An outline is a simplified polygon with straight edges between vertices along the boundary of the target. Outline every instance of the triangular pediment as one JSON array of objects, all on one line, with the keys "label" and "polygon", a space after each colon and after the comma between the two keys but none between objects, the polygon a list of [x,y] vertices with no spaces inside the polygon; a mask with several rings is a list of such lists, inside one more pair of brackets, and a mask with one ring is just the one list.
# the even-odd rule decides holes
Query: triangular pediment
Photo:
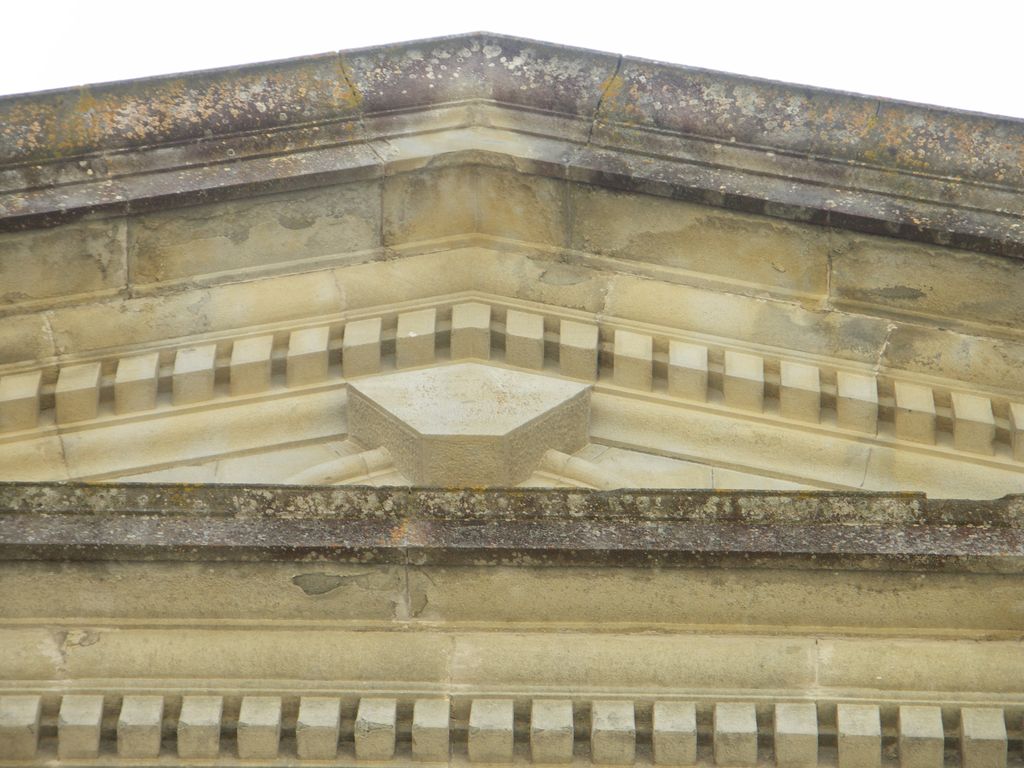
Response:
[{"label": "triangular pediment", "polygon": [[[743,482],[788,483],[814,488],[921,490],[940,496],[990,497],[1020,491],[1024,455],[1024,353],[1017,167],[1007,153],[1020,127],[1007,121],[828,93],[491,35],[477,34],[212,73],[0,100],[0,112],[18,117],[0,138],[5,163],[0,189],[0,273],[4,278],[0,355],[0,478],[104,480],[172,473],[262,455],[282,458],[307,445],[349,452],[348,382],[467,359],[548,379],[586,382],[591,395],[587,441],[565,455],[599,464],[595,450],[651,457],[601,481],[611,485],[680,482],[691,464]],[[277,482],[302,474],[292,467],[262,477]],[[180,109],[198,100],[212,107],[201,115]],[[691,487],[720,487],[709,475]],[[948,143],[932,141],[938,125]]]}]

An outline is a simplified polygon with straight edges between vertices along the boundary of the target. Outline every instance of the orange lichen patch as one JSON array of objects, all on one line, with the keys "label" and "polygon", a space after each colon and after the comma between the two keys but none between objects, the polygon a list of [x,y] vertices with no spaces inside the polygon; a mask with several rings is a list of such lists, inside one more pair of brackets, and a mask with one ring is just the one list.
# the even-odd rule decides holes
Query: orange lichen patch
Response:
[{"label": "orange lichen patch", "polygon": [[0,102],[0,150],[11,159],[34,157],[59,157],[89,152],[208,137],[354,115],[362,99],[348,78],[338,58],[332,55],[272,66],[262,65],[238,72],[218,72],[121,83],[96,87],[85,86],[40,99],[30,96]]},{"label": "orange lichen patch", "polygon": [[400,523],[392,527],[389,536],[390,542],[394,545],[400,544],[406,539],[409,525],[409,520],[402,520]]}]

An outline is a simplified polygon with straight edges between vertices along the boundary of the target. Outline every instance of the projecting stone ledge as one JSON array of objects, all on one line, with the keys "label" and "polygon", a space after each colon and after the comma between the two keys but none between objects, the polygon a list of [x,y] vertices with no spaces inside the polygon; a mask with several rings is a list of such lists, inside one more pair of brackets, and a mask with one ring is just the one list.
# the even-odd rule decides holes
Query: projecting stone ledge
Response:
[{"label": "projecting stone ledge", "polygon": [[923,494],[732,492],[633,490],[494,489],[482,491],[404,488],[261,486],[112,485],[47,483],[0,483],[0,560],[104,561],[115,560],[242,562],[275,560],[458,565],[704,567],[936,571],[952,573],[1024,573],[1024,497],[1014,495],[991,501],[929,500]]},{"label": "projecting stone ledge", "polygon": [[397,373],[349,383],[348,418],[350,436],[367,446],[388,448],[399,471],[416,484],[448,487],[511,486],[530,476],[548,449],[572,453],[586,445],[589,428],[590,386],[519,371],[467,363],[446,366]]}]

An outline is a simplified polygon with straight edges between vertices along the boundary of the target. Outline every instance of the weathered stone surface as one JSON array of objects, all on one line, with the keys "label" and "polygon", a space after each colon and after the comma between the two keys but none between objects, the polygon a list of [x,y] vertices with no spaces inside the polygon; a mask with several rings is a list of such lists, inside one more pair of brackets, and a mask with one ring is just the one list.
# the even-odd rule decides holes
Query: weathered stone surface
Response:
[{"label": "weathered stone surface", "polygon": [[40,392],[42,371],[32,371],[0,377],[0,431],[34,428],[38,422],[40,406]]},{"label": "weathered stone surface", "polygon": [[530,753],[532,762],[542,764],[571,763],[573,758],[574,730],[572,701],[567,700],[552,700],[536,699],[532,702],[530,720]]},{"label": "weathered stone surface", "polygon": [[172,378],[172,393],[173,401],[177,406],[212,399],[214,390],[216,355],[217,349],[215,344],[182,348],[176,352]]},{"label": "weathered stone surface", "polygon": [[674,200],[605,190],[595,187],[573,187],[572,248],[684,271],[691,275],[756,285],[792,293],[823,295],[827,289],[828,232],[820,227],[774,222]]},{"label": "weathered stone surface", "polygon": [[774,740],[775,762],[778,768],[812,768],[818,764],[818,721],[817,708],[814,703],[781,703],[774,706]]},{"label": "weathered stone surface", "polygon": [[191,759],[214,758],[219,755],[220,748],[221,725],[223,710],[223,698],[219,696],[209,696],[191,695],[183,698],[177,726],[177,753],[180,758]]},{"label": "weathered stone surface", "polygon": [[233,396],[259,393],[269,389],[271,380],[271,359],[273,348],[273,335],[265,335],[241,339],[233,344],[229,367],[230,391]]},{"label": "weathered stone surface", "polygon": [[543,367],[545,347],[544,342],[544,318],[540,315],[510,309],[506,314],[505,359],[508,364],[518,367],[538,370]]},{"label": "weathered stone surface", "polygon": [[837,723],[838,765],[842,768],[878,768],[881,763],[881,728],[879,708],[873,705],[841,704],[837,708]]},{"label": "weathered stone surface", "polygon": [[300,703],[295,732],[297,753],[300,759],[309,760],[333,760],[337,754],[340,726],[340,700],[336,698],[302,696]]},{"label": "weathered stone surface", "polygon": [[394,757],[396,736],[396,700],[387,698],[361,698],[359,704],[354,725],[355,756],[359,759],[383,761]]},{"label": "weathered stone surface", "polygon": [[446,762],[450,757],[450,704],[447,698],[437,699],[418,699],[414,705],[411,738],[413,759],[426,762]]},{"label": "weathered stone surface", "polygon": [[241,709],[238,717],[237,734],[237,746],[239,758],[245,760],[277,758],[281,734],[281,713],[282,703],[280,697],[264,696],[245,696],[242,700]]},{"label": "weathered stone surface", "polygon": [[636,731],[634,707],[632,701],[598,700],[591,703],[591,755],[593,763],[601,765],[630,765],[635,761],[636,741]]},{"label": "weathered stone surface", "polygon": [[290,334],[286,362],[286,380],[289,387],[301,386],[320,382],[327,378],[329,362],[329,326],[297,330]]},{"label": "weathered stone surface", "polygon": [[159,356],[156,352],[146,355],[119,359],[114,385],[115,409],[116,413],[126,413],[153,409],[156,403],[159,369]]},{"label": "weathered stone surface", "polygon": [[145,696],[131,695],[123,698],[117,724],[117,752],[121,758],[154,758],[159,755],[161,743],[164,706],[163,696]]},{"label": "weathered stone surface", "polygon": [[395,361],[398,368],[414,367],[430,364],[435,360],[437,314],[436,308],[412,311],[399,314],[395,340],[396,352]]},{"label": "weathered stone surface", "polygon": [[88,220],[50,229],[0,234],[0,310],[25,302],[116,291],[125,287],[128,277],[126,258],[126,234],[128,227],[124,218]]},{"label": "weathered stone surface", "polygon": [[754,704],[738,703],[719,703],[714,706],[713,727],[714,762],[720,766],[753,766],[757,761],[757,724]]},{"label": "weathered stone surface", "polygon": [[701,401],[707,400],[708,380],[708,348],[703,346],[676,341],[672,340],[669,347],[668,390],[671,395]]},{"label": "weathered stone surface", "polygon": [[598,326],[564,320],[560,323],[559,338],[559,364],[562,375],[590,381],[597,377],[600,339]]},{"label": "weathered stone surface", "polygon": [[57,726],[58,734],[58,757],[63,760],[96,758],[99,753],[100,735],[103,712],[103,697],[95,695],[64,695],[61,700]]},{"label": "weathered stone surface", "polygon": [[652,712],[652,740],[653,759],[656,765],[686,766],[695,765],[697,758],[697,733],[696,710],[694,703],[658,701],[654,704]]},{"label": "weathered stone surface", "polygon": [[513,756],[514,725],[513,718],[513,700],[475,699],[472,703],[468,727],[468,752],[470,761],[476,763],[511,763]]},{"label": "weathered stone surface", "polygon": [[643,390],[651,390],[653,375],[653,340],[651,336],[617,329],[614,336],[614,353],[613,382],[618,386]]},{"label": "weathered stone surface", "polygon": [[39,735],[41,708],[41,697],[36,695],[0,696],[0,755],[3,759],[16,760],[33,758],[37,750]]},{"label": "weathered stone surface", "polygon": [[900,764],[901,768],[941,768],[944,763],[944,733],[941,708],[934,706],[901,706],[898,711],[898,744]]},{"label": "weathered stone surface", "polygon": [[1007,764],[1007,732],[1003,710],[998,708],[964,707],[960,713],[960,737],[961,758],[964,768],[1004,768]]},{"label": "weathered stone surface", "polygon": [[468,302],[455,305],[452,310],[452,324],[450,342],[450,352],[453,360],[465,358],[489,359],[491,352],[491,306],[478,302]]},{"label": "weathered stone surface", "polygon": [[850,236],[833,250],[829,291],[838,307],[866,307],[925,316],[954,318],[959,322],[1016,327],[1024,326],[1024,305],[1019,300],[1018,289],[1024,279],[1024,262],[944,248],[927,248],[881,238],[861,238]]},{"label": "weathered stone surface", "polygon": [[133,283],[151,283],[187,279],[259,266],[294,268],[293,262],[370,249],[380,245],[380,195],[376,182],[365,182],[323,190],[312,190],[165,212],[156,212],[133,218],[129,231],[128,252]]},{"label": "weathered stone surface", "polygon": [[387,246],[467,234],[476,230],[476,191],[478,187],[478,170],[472,167],[448,167],[397,175],[385,178],[383,190],[383,244]]}]

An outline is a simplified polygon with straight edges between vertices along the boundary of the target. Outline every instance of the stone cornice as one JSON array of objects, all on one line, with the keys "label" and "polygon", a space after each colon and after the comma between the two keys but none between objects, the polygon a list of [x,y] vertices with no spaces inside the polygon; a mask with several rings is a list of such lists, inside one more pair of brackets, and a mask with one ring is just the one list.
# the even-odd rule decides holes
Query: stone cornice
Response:
[{"label": "stone cornice", "polygon": [[633,491],[602,492],[512,489],[487,491],[357,488],[335,489],[272,486],[90,485],[0,483],[0,555],[5,559],[90,560],[179,560],[224,561],[284,560],[461,565],[686,567],[703,566],[1019,572],[1024,553],[1019,497],[979,502],[929,500],[918,494]]},{"label": "stone cornice", "polygon": [[2,98],[0,110],[0,229],[50,226],[98,211],[121,213],[328,183],[341,176],[386,174],[402,166],[390,151],[396,136],[451,130],[451,105],[480,105],[457,119],[462,127],[500,127],[554,142],[534,157],[537,172],[784,218],[1018,257],[1024,253],[1019,195],[1024,183],[1024,122],[801,87],[486,34],[474,34],[236,68]]}]

